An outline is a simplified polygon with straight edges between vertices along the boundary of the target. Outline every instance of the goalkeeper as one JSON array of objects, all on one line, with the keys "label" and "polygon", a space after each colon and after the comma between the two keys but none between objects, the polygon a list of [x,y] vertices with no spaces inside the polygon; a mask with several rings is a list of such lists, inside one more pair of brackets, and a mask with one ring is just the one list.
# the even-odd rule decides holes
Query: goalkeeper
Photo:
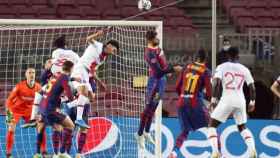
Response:
[{"label": "goalkeeper", "polygon": [[[25,122],[28,122],[31,114],[34,97],[36,92],[40,91],[41,87],[39,83],[35,82],[35,69],[33,68],[28,68],[25,73],[26,79],[18,83],[10,94],[6,102],[7,109],[6,122],[8,126],[8,131],[6,137],[6,156],[7,158],[11,158],[12,149],[14,142],[14,136],[15,128],[20,119],[23,118]],[[44,132],[43,138],[43,142],[41,145],[41,152],[45,153],[46,151],[46,142],[45,144],[46,138],[45,134]]]}]

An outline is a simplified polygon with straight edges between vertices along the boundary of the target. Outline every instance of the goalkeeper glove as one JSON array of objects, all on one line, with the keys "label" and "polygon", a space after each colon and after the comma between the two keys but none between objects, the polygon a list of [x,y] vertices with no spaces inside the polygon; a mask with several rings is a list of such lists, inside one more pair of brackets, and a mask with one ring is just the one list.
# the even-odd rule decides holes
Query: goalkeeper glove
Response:
[{"label": "goalkeeper glove", "polygon": [[7,110],[6,113],[6,124],[8,124],[12,123],[14,119],[13,114],[10,110]]}]

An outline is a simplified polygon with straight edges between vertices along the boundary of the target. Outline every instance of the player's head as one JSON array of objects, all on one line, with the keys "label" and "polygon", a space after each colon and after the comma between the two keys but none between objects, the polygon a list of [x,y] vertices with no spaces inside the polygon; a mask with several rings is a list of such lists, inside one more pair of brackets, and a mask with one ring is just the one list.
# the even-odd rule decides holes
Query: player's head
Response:
[{"label": "player's head", "polygon": [[36,76],[35,72],[36,73],[34,68],[30,67],[31,68],[27,68],[25,74],[26,80],[29,81],[33,81],[31,82],[35,81],[35,74]]},{"label": "player's head", "polygon": [[107,54],[115,54],[113,55],[117,54],[118,50],[119,52],[119,42],[115,40],[110,40],[105,44],[104,48],[104,52]]},{"label": "player's head", "polygon": [[159,39],[157,37],[157,32],[154,30],[148,30],[146,34],[146,38],[149,44],[150,43],[151,44],[155,47],[159,45]]},{"label": "player's head", "polygon": [[227,54],[226,52],[228,60],[237,60],[239,56],[239,49],[236,47],[230,47],[227,52]]},{"label": "player's head", "polygon": [[67,61],[64,62],[62,66],[62,69],[64,73],[71,74],[72,70],[73,70],[73,66],[74,66],[73,62],[67,60]]},{"label": "player's head", "polygon": [[50,68],[51,70],[52,63],[52,59],[47,59],[49,60],[46,60],[44,67],[44,68],[49,70]]},{"label": "player's head", "polygon": [[224,50],[228,50],[231,46],[230,41],[229,39],[225,38],[223,41],[223,48]]},{"label": "player's head", "polygon": [[54,43],[54,47],[59,48],[60,48],[64,49],[66,46],[66,37],[67,36],[63,35],[61,36],[56,39],[55,38],[53,45]]},{"label": "player's head", "polygon": [[201,63],[205,62],[207,58],[207,54],[205,50],[203,49],[198,49],[200,50],[196,53],[195,57],[196,61],[201,62]]}]

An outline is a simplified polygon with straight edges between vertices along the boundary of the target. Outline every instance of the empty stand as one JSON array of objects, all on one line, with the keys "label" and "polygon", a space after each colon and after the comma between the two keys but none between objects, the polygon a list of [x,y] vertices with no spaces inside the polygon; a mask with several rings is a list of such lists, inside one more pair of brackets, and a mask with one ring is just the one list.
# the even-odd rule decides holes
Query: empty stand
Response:
[{"label": "empty stand", "polygon": [[240,32],[241,31],[245,31],[249,27],[261,27],[272,28],[279,27],[280,11],[280,1],[278,0],[227,0],[223,0],[223,3],[224,9],[230,17],[233,22]]}]

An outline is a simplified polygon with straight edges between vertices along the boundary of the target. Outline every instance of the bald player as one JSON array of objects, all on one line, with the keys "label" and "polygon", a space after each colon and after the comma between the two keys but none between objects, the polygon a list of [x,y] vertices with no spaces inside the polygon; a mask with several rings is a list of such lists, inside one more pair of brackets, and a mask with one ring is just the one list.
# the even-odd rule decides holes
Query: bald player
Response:
[{"label": "bald player", "polygon": [[[7,148],[6,154],[7,158],[11,158],[12,156],[11,155],[12,149],[14,142],[14,136],[15,128],[17,124],[20,120],[22,118],[26,122],[30,121],[29,120],[31,115],[33,102],[36,91],[37,93],[41,88],[41,87],[39,83],[35,82],[35,69],[33,68],[28,68],[25,73],[26,80],[24,80],[18,83],[14,88],[10,94],[6,102],[7,109],[6,122],[8,126],[8,130],[6,138],[6,150]],[[42,152],[46,152],[45,143],[42,143],[41,148]]]}]

